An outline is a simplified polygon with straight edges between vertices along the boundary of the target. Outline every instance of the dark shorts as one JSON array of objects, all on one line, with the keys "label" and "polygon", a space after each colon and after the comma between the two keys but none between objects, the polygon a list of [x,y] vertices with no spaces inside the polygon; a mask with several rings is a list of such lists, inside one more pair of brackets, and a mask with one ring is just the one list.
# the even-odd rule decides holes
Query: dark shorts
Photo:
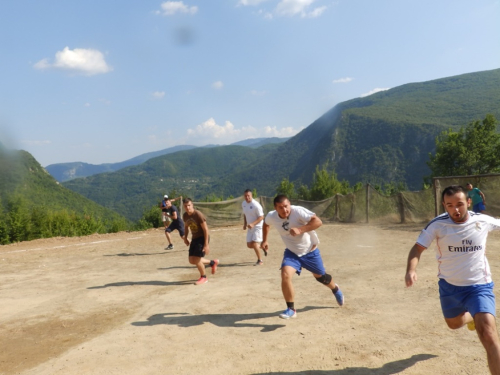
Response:
[{"label": "dark shorts", "polygon": [[282,269],[285,266],[289,266],[295,269],[297,274],[300,275],[302,268],[304,268],[309,271],[315,274],[323,275],[326,273],[320,253],[319,248],[316,248],[315,250],[300,257],[288,249],[285,250],[281,266]]},{"label": "dark shorts", "polygon": [[178,230],[181,237],[182,237],[185,235],[185,231],[184,224],[182,221],[178,220],[174,220],[165,230],[165,232],[171,233],[172,231],[177,230]]},{"label": "dark shorts", "polygon": [[189,251],[189,256],[191,256],[200,257],[200,258],[205,256],[205,252],[203,250],[205,241],[204,237],[199,237],[197,238],[192,240],[190,244]]},{"label": "dark shorts", "polygon": [[467,311],[473,316],[478,312],[489,313],[494,316],[496,312],[495,298],[493,291],[494,283],[466,286],[456,286],[449,283],[443,279],[439,279],[439,291],[442,310],[445,318],[454,318]]},{"label": "dark shorts", "polygon": [[472,210],[476,213],[481,213],[481,212],[486,210],[485,205],[481,202],[474,205]]}]

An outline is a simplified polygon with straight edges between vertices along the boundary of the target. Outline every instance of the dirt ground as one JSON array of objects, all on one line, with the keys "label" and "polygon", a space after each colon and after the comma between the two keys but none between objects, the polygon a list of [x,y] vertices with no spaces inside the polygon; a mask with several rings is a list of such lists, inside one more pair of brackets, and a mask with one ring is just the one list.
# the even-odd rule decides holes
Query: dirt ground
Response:
[{"label": "dirt ground", "polygon": [[[0,374],[65,374],[330,374],[334,375],[413,374],[488,374],[485,354],[476,334],[464,328],[454,331],[447,328],[440,312],[434,251],[424,252],[418,271],[419,281],[414,288],[404,288],[404,277],[407,255],[422,226],[412,225],[375,226],[342,224],[325,224],[318,231],[321,242],[320,247],[326,267],[345,294],[346,307],[338,308],[329,290],[315,281],[307,271],[294,278],[298,319],[284,321],[277,316],[286,308],[281,292],[279,267],[283,251],[283,244],[273,228],[270,240],[270,251],[262,266],[254,266],[255,258],[253,251],[246,248],[245,233],[241,227],[211,228],[211,258],[219,258],[221,263],[215,276],[208,272],[209,283],[199,286],[192,284],[198,277],[195,267],[188,264],[187,248],[175,234],[173,250],[165,250],[166,241],[162,230],[39,240],[0,247]],[[500,277],[500,233],[491,233],[488,254],[494,278]]]}]

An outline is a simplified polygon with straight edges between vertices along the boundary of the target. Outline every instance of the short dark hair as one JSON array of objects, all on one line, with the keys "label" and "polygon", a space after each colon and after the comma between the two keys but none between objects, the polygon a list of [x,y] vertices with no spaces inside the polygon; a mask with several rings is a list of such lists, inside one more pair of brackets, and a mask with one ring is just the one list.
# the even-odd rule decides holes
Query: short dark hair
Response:
[{"label": "short dark hair", "polygon": [[183,204],[185,204],[189,202],[193,202],[191,198],[184,198],[183,200]]},{"label": "short dark hair", "polygon": [[442,193],[442,200],[444,203],[444,197],[447,196],[452,196],[458,193],[462,192],[467,198],[467,193],[466,195],[465,190],[462,186],[458,185],[452,185],[445,188]]},{"label": "short dark hair", "polygon": [[289,200],[289,198],[284,194],[278,194],[274,199],[273,204],[275,205],[279,203],[281,203],[285,200]]},{"label": "short dark hair", "polygon": [[247,188],[244,192],[244,193],[248,193],[248,192],[252,193],[252,190],[248,189]]}]

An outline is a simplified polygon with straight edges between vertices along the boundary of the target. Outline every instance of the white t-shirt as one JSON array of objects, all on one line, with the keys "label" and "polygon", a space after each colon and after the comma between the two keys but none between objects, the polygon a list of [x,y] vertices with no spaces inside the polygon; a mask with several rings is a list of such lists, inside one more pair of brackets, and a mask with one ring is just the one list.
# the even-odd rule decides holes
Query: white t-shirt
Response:
[{"label": "white t-shirt", "polygon": [[315,231],[311,231],[303,233],[297,236],[292,236],[289,231],[290,228],[298,228],[308,223],[315,214],[303,207],[291,205],[291,212],[288,218],[280,218],[277,211],[272,211],[268,213],[265,219],[266,225],[275,226],[284,242],[287,249],[288,249],[300,257],[310,252],[314,245],[319,244],[319,239]]},{"label": "white t-shirt", "polygon": [[[258,217],[263,216],[264,216],[263,208],[262,208],[261,204],[254,199],[252,199],[252,200],[249,204],[245,199],[242,203],[242,207],[244,215],[245,215],[247,224],[250,224],[257,220]],[[260,221],[255,227],[262,227],[264,221]]]},{"label": "white t-shirt", "polygon": [[428,249],[434,239],[436,240],[436,258],[438,262],[438,277],[444,279],[452,285],[465,286],[488,283],[492,281],[489,263],[486,257],[486,242],[489,231],[500,228],[500,220],[484,214],[479,214],[469,211],[469,217],[467,221],[462,223],[455,223],[446,212],[434,218],[420,234],[416,243]]}]

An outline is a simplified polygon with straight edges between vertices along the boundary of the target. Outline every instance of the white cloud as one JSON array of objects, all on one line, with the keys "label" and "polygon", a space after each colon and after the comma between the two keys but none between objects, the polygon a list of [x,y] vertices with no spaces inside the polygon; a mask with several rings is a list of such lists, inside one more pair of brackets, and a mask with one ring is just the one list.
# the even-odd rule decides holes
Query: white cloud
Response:
[{"label": "white cloud", "polygon": [[372,90],[367,93],[360,95],[360,97],[365,97],[379,92],[388,90],[391,88],[376,88]]},{"label": "white cloud", "polygon": [[49,69],[56,69],[69,71],[73,73],[86,75],[89,76],[106,73],[114,70],[106,62],[103,53],[97,50],[91,49],[85,49],[75,48],[74,50],[70,50],[68,46],[61,51],[56,52],[54,62],[51,64],[47,58],[41,60],[34,64],[34,68],[42,70]]},{"label": "white cloud", "polygon": [[326,9],[326,6],[319,7],[312,10],[313,11],[308,11],[309,7],[312,5],[315,0],[281,0],[277,6],[275,11],[277,15],[284,16],[292,16],[299,15],[302,17],[307,17],[312,18],[320,16]]},{"label": "white cloud", "polygon": [[339,83],[348,83],[352,81],[354,79],[350,77],[345,77],[343,78],[337,79],[332,81],[332,83],[336,84]]},{"label": "white cloud", "polygon": [[156,91],[152,93],[153,98],[157,99],[161,99],[165,96],[165,92],[161,91]]},{"label": "white cloud", "polygon": [[206,121],[196,126],[195,129],[187,129],[188,136],[202,137],[210,139],[232,138],[236,135],[239,135],[242,131],[246,131],[248,129],[235,129],[234,125],[230,121],[226,121],[223,126],[217,124],[213,118],[211,118]]},{"label": "white cloud", "polygon": [[240,0],[238,4],[238,5],[247,6],[254,6],[268,0]]},{"label": "white cloud", "polygon": [[266,126],[264,129],[264,136],[269,137],[290,137],[295,135],[303,129],[304,128],[296,129],[295,129],[291,127],[284,127],[280,129],[278,129],[275,125],[274,127]]},{"label": "white cloud", "polygon": [[222,81],[217,81],[213,83],[212,86],[215,89],[222,89],[224,85]]},{"label": "white cloud", "polygon": [[199,7],[195,6],[189,6],[184,4],[183,1],[167,1],[161,4],[161,6],[162,12],[158,11],[157,14],[162,14],[166,16],[175,15],[173,14],[180,13],[184,13],[193,14],[197,13]]},{"label": "white cloud", "polygon": [[91,104],[87,102],[87,103],[84,104],[85,107],[90,107],[91,105]]}]

